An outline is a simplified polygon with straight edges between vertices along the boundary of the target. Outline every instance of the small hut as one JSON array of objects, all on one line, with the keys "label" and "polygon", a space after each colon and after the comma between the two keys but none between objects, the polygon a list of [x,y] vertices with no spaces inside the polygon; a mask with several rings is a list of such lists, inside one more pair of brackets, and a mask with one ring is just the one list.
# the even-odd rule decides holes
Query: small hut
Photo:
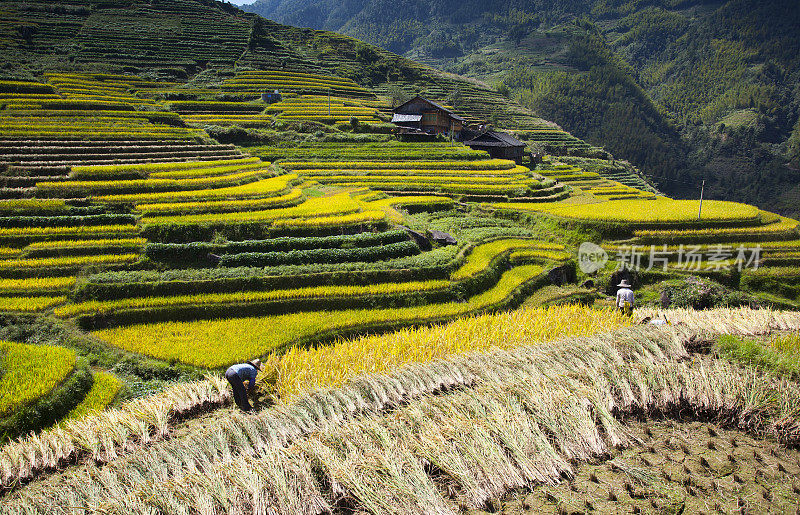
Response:
[{"label": "small hut", "polygon": [[415,132],[434,135],[445,134],[458,138],[463,128],[465,120],[448,109],[420,96],[417,96],[394,109],[392,123],[396,124],[401,130],[410,134]]},{"label": "small hut", "polygon": [[488,130],[475,134],[469,134],[463,143],[475,150],[483,150],[488,152],[493,158],[506,159],[521,163],[526,145],[510,135],[502,132]]}]

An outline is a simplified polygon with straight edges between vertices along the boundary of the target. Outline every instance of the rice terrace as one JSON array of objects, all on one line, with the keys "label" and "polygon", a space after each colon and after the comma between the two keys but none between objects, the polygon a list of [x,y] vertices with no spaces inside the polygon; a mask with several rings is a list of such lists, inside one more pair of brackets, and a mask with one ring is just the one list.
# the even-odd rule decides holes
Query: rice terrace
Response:
[{"label": "rice terrace", "polygon": [[[0,512],[12,514],[247,514],[800,513],[800,196],[790,197],[800,179],[800,68],[785,26],[800,34],[798,5],[791,6],[770,45],[751,46],[769,30],[702,37],[701,20],[730,20],[730,12],[747,13],[752,0],[709,2],[455,2],[416,0],[391,6],[378,0],[332,6],[316,0],[262,0],[240,7],[212,0],[0,0]],[[702,73],[642,57],[691,42]],[[665,120],[656,148],[682,157],[674,161],[641,151],[657,118]],[[626,88],[603,82],[612,78],[633,88],[629,112],[610,102]],[[764,170],[740,184],[745,154],[758,157]],[[715,84],[737,84],[708,96],[697,94],[700,75]],[[738,160],[720,154],[747,143]],[[681,74],[683,97],[670,89]],[[693,153],[700,140],[714,150]],[[589,131],[576,118],[598,122]],[[685,174],[686,155],[698,161]]]}]

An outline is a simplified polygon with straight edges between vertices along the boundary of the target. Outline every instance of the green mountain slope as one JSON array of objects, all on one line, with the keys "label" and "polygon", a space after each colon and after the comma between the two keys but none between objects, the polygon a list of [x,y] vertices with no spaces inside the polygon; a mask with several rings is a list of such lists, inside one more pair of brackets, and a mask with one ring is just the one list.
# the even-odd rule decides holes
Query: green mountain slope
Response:
[{"label": "green mountain slope", "polygon": [[766,3],[747,0],[689,2],[678,0],[624,2],[616,0],[540,2],[507,0],[489,3],[422,0],[389,3],[382,0],[338,3],[307,0],[262,0],[244,8],[278,20],[343,32],[439,67],[494,83],[503,81],[522,104],[595,145],[600,145],[642,167],[655,178],[662,190],[676,196],[696,196],[701,180],[707,180],[707,192],[713,197],[746,201],[793,216],[798,214],[800,167],[798,136],[800,65],[797,34],[800,30],[800,4],[786,0]]}]

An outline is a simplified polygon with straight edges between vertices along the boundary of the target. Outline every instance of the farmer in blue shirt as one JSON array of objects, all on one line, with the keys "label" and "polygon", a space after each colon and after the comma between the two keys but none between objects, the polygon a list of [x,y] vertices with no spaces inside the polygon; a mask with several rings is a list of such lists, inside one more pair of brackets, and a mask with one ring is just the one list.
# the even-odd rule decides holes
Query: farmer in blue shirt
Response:
[{"label": "farmer in blue shirt", "polygon": [[[261,368],[261,362],[258,358],[244,363],[233,365],[226,370],[225,377],[231,385],[233,392],[234,399],[239,408],[248,413],[252,408],[248,400],[248,393],[253,392],[256,382],[256,377]],[[245,391],[244,381],[250,381]]]}]

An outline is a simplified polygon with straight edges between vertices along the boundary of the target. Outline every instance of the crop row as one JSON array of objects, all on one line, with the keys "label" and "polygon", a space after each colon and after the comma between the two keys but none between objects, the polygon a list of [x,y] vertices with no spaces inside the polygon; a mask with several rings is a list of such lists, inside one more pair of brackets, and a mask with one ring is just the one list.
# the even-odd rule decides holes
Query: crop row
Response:
[{"label": "crop row", "polygon": [[332,83],[336,83],[344,85],[358,85],[350,79],[342,77],[330,75],[325,75],[296,72],[290,72],[275,70],[268,71],[239,71],[233,79],[228,79],[228,82],[260,80],[266,78],[294,79],[303,80],[312,80]]},{"label": "crop row", "polygon": [[281,167],[292,170],[308,170],[312,173],[319,173],[324,170],[345,170],[350,171],[363,170],[372,173],[383,171],[390,173],[401,170],[434,170],[438,173],[450,173],[447,171],[469,171],[514,170],[514,173],[530,173],[529,169],[517,165],[513,161],[501,159],[486,159],[471,161],[399,161],[395,162],[373,161],[285,161],[281,162]]},{"label": "crop row", "polygon": [[111,225],[109,226],[91,226],[32,228],[0,228],[0,241],[10,244],[17,242],[26,243],[57,238],[62,239],[76,238],[81,239],[96,239],[116,237],[135,237],[139,229],[133,225]]},{"label": "crop row", "polygon": [[171,101],[168,105],[170,110],[180,112],[242,112],[259,113],[264,110],[266,106],[262,103],[236,102],[212,101]]},{"label": "crop row", "polygon": [[755,225],[747,227],[701,229],[651,230],[638,230],[633,233],[641,243],[700,242],[719,242],[789,240],[797,238],[800,225],[797,221],[782,217],[778,221],[763,225]]},{"label": "crop row", "polygon": [[79,419],[91,414],[102,411],[114,402],[122,388],[122,383],[115,375],[105,372],[93,372],[93,383],[91,388],[82,401],[67,414],[64,420],[70,420]]},{"label": "crop row", "polygon": [[377,233],[367,232],[350,235],[303,238],[284,237],[265,240],[250,240],[221,243],[198,242],[186,243],[149,243],[145,250],[145,255],[152,260],[177,264],[182,260],[188,263],[207,262],[209,253],[220,254],[236,254],[242,252],[254,252],[282,254],[298,251],[308,251],[326,249],[347,249],[372,247],[407,241],[409,237],[404,230],[395,230]]},{"label": "crop row", "polygon": [[401,241],[401,242],[385,244],[379,247],[364,247],[348,249],[326,249],[296,250],[285,252],[245,252],[233,254],[226,254],[221,257],[219,265],[225,267],[239,267],[244,266],[251,267],[322,263],[365,262],[375,262],[415,255],[420,251],[418,246],[413,241]]},{"label": "crop row", "polygon": [[83,110],[21,110],[15,111],[8,109],[2,112],[2,118],[26,118],[28,123],[35,123],[49,120],[55,117],[75,122],[74,118],[82,117],[108,121],[115,120],[140,119],[147,120],[153,123],[161,123],[178,127],[183,126],[180,115],[176,113],[163,111],[133,111]]},{"label": "crop row", "polygon": [[240,115],[195,114],[186,114],[181,117],[188,125],[217,125],[221,126],[234,125],[245,128],[252,128],[269,127],[274,123],[274,119],[270,116],[257,114],[257,115],[246,114]]},{"label": "crop row", "polygon": [[111,165],[78,166],[72,167],[72,177],[77,178],[100,176],[110,176],[136,174],[147,175],[160,172],[167,172],[185,170],[196,168],[201,168],[234,165],[246,165],[260,162],[259,158],[253,157],[242,158],[226,160],[204,161],[191,161],[171,163],[157,163],[135,164]]},{"label": "crop row", "polygon": [[49,182],[36,183],[37,193],[43,196],[62,197],[73,197],[104,196],[112,193],[141,192],[160,192],[190,190],[198,190],[210,188],[218,188],[254,182],[265,177],[269,173],[263,170],[256,170],[213,177],[182,179],[139,179],[119,181],[83,181]]},{"label": "crop row", "polygon": [[565,261],[571,258],[573,256],[567,252],[556,250],[534,249],[526,249],[522,250],[516,250],[509,255],[509,262],[513,265],[527,264],[532,262],[547,261],[554,261],[558,262]]},{"label": "crop row", "polygon": [[428,178],[435,177],[437,182],[458,182],[473,178],[481,182],[508,182],[514,180],[526,180],[532,177],[527,168],[523,167],[518,167],[510,169],[493,170],[469,169],[430,169],[422,167],[417,168],[383,169],[361,169],[351,170],[346,168],[331,170],[306,169],[297,171],[306,176],[318,178],[322,180],[333,180],[350,177],[356,180],[396,181],[407,177],[411,180],[419,180],[429,182]]},{"label": "crop row", "polygon": [[105,213],[101,214],[96,214],[80,216],[23,216],[21,215],[0,217],[0,228],[64,227],[109,225],[120,224],[134,224],[136,220],[135,216],[127,214],[111,213],[112,214]]},{"label": "crop row", "polygon": [[48,131],[60,124],[68,123],[78,128],[82,128],[90,124],[97,125],[101,128],[116,128],[122,131],[139,130],[150,127],[155,131],[160,130],[175,131],[179,128],[152,124],[148,116],[124,116],[104,115],[87,115],[65,116],[57,112],[50,116],[38,113],[29,116],[16,114],[1,117],[0,122],[6,130],[24,129]]},{"label": "crop row", "polygon": [[34,94],[51,94],[55,92],[51,85],[42,83],[23,81],[0,80],[0,93]]},{"label": "crop row", "polygon": [[274,209],[241,213],[208,214],[180,216],[168,216],[148,218],[141,223],[156,225],[162,224],[200,224],[208,222],[218,223],[267,221],[271,220],[346,214],[360,211],[360,204],[352,199],[348,193],[339,193],[326,197],[310,198],[298,206],[279,209]]},{"label": "crop row", "polygon": [[51,212],[61,212],[68,211],[70,208],[63,199],[9,199],[7,200],[0,200],[0,213],[33,214],[31,213],[41,214]]},{"label": "crop row", "polygon": [[478,245],[468,254],[464,264],[451,274],[450,279],[454,281],[462,281],[475,276],[480,273],[491,267],[492,263],[514,251],[522,249],[542,249],[563,248],[563,246],[529,239],[508,239],[504,238]]},{"label": "crop row", "polygon": [[362,171],[356,174],[338,175],[317,174],[312,170],[302,172],[305,176],[321,183],[346,184],[352,182],[357,182],[361,184],[378,183],[401,183],[406,182],[411,186],[418,184],[436,184],[459,185],[464,183],[473,184],[489,184],[500,185],[512,183],[525,183],[538,184],[539,180],[531,179],[529,175],[517,174],[510,175],[502,174],[491,174],[484,176],[477,172],[451,171],[445,170],[441,171],[425,170],[407,171],[395,176],[391,170],[386,173],[373,174]]},{"label": "crop row", "polygon": [[460,183],[454,183],[438,181],[425,182],[412,180],[412,177],[402,181],[389,182],[371,181],[359,181],[355,179],[348,181],[326,181],[319,178],[315,179],[326,184],[346,185],[357,188],[365,187],[385,191],[392,191],[433,192],[456,195],[469,195],[506,196],[523,197],[531,193],[531,184],[525,181],[502,184],[472,184],[467,181]]},{"label": "crop row", "polygon": [[[335,305],[341,308],[345,297],[352,297],[348,302],[350,306],[387,301],[391,296],[393,303],[400,300],[389,293],[424,295],[430,301],[481,289],[496,281],[496,271],[501,259],[514,249],[526,249],[551,245],[531,240],[500,240],[479,246],[467,255],[463,265],[452,274],[449,281],[432,279],[426,281],[396,282],[358,286],[337,286],[278,289],[245,292],[238,302],[234,302],[238,293],[214,294],[175,295],[168,297],[129,298],[125,300],[102,301],[88,301],[75,306],[64,306],[55,312],[60,316],[74,316],[82,313],[82,322],[90,324],[99,317],[89,314],[101,309],[100,318],[107,322],[113,311],[120,311],[113,319],[113,323],[130,323],[142,320],[153,320],[155,309],[159,312],[158,316],[172,319],[228,313],[232,307],[240,315],[246,312],[267,312],[277,309],[285,310],[327,306],[331,297],[336,299]],[[320,259],[325,262],[334,262],[356,258],[371,261],[378,259],[376,253],[398,251],[402,254],[411,250],[419,252],[414,243],[408,241],[386,245],[382,248],[369,247],[358,249],[319,249],[284,253],[272,252],[275,262],[265,262],[269,255],[263,253],[256,255],[248,253],[229,256],[235,259],[260,266],[281,264],[287,260],[297,263],[310,262]],[[404,284],[401,290],[390,291],[384,288]],[[131,310],[143,310],[147,308],[149,312],[125,313]],[[207,302],[227,304],[216,306],[206,306]],[[279,297],[282,303],[275,303]]]},{"label": "crop row", "polygon": [[368,211],[303,218],[274,218],[274,214],[267,211],[258,211],[238,216],[234,213],[228,213],[215,216],[209,215],[196,215],[183,218],[175,217],[153,224],[143,224],[140,233],[151,241],[180,242],[208,240],[217,234],[233,239],[254,239],[271,237],[281,235],[319,235],[334,232],[340,233],[357,230],[361,231],[385,227],[387,223],[387,214],[383,211]]},{"label": "crop row", "polygon": [[368,124],[372,122],[376,121],[375,117],[358,115],[357,116],[337,115],[328,116],[327,114],[285,114],[280,116],[280,119],[295,121],[314,121],[329,124],[345,124],[356,118],[359,122]]},{"label": "crop row", "polygon": [[112,265],[132,263],[140,259],[139,254],[96,254],[94,255],[54,257],[42,258],[28,258],[0,260],[0,273],[5,272],[24,269],[28,269],[67,268],[101,265]]},{"label": "crop row", "polygon": [[[302,252],[329,249],[345,249],[379,247],[409,240],[407,234],[402,229],[378,233],[367,232],[358,234],[323,237],[298,238],[294,237],[273,238],[265,240],[249,240],[224,243],[194,242],[186,244],[163,243],[150,243],[146,246],[145,255],[150,259],[179,266],[207,266],[213,262],[209,257],[210,253],[220,255],[253,252],[274,254],[276,258],[294,252]],[[292,263],[292,260],[284,259],[285,263]]]},{"label": "crop row", "polygon": [[[410,257],[375,263],[318,264],[303,266],[288,266],[264,268],[173,268],[162,271],[145,270],[109,271],[93,274],[79,284],[74,295],[76,299],[114,300],[126,297],[183,295],[297,288],[322,284],[333,285],[367,285],[377,283],[434,280],[444,280],[466,260],[457,247],[442,247]],[[310,242],[299,248],[312,248],[317,237],[290,239],[297,242],[306,239]]]},{"label": "crop row", "polygon": [[757,207],[733,202],[708,200],[703,203],[702,217],[698,219],[699,202],[687,200],[674,200],[664,197],[653,200],[616,200],[593,204],[562,205],[558,204],[497,204],[493,206],[499,209],[538,212],[553,215],[558,217],[592,223],[620,224],[645,226],[650,225],[678,225],[687,224],[700,225],[714,223],[760,223],[760,213]]},{"label": "crop row", "polygon": [[287,160],[292,161],[305,160],[351,160],[358,161],[375,160],[395,162],[409,160],[415,160],[428,161],[433,159],[450,160],[465,160],[486,159],[490,156],[485,152],[473,150],[466,146],[445,144],[441,145],[431,144],[427,147],[420,145],[388,142],[379,144],[338,144],[334,145],[318,144],[304,146],[298,145],[290,148],[274,147],[251,147],[246,150],[250,153],[268,161]]},{"label": "crop row", "polygon": [[137,252],[144,247],[146,240],[139,238],[119,238],[115,239],[63,240],[53,240],[33,243],[23,248],[23,254],[28,258],[57,257],[101,253],[128,253]]},{"label": "crop row", "polygon": [[0,122],[0,137],[14,139],[26,139],[37,138],[73,140],[77,138],[92,140],[112,140],[116,139],[123,140],[161,140],[165,139],[180,140],[186,140],[200,138],[200,133],[187,130],[163,129],[152,127],[147,127],[137,130],[128,127],[121,129],[110,126],[105,126],[98,128],[90,124],[79,126],[67,127],[63,125],[54,125],[38,129],[25,128],[21,129],[7,129]]},{"label": "crop row", "polygon": [[270,197],[288,193],[288,188],[298,180],[298,176],[294,174],[280,176],[259,180],[236,186],[151,193],[139,193],[116,195],[102,195],[94,198],[99,201],[109,203],[129,203],[138,205],[160,203],[224,200],[230,198],[259,198]]},{"label": "crop row", "polygon": [[[147,163],[127,165],[111,165],[79,166],[73,167],[69,175],[70,179],[81,180],[101,180],[114,179],[118,180],[147,178],[160,179],[179,179],[187,177],[198,177],[220,175],[232,172],[250,170],[269,167],[269,163],[263,163],[256,157],[255,159],[237,159],[210,161],[194,161],[170,163]],[[181,165],[189,164],[192,166],[163,166],[168,164]]]},{"label": "crop row", "polygon": [[259,94],[264,91],[274,90],[305,91],[321,93],[329,90],[333,93],[339,95],[344,96],[348,95],[356,97],[370,96],[373,94],[365,89],[358,87],[350,87],[334,85],[330,85],[326,83],[307,81],[300,82],[291,80],[285,81],[281,80],[269,81],[266,80],[257,82],[226,85],[221,86],[223,91],[244,94]]},{"label": "crop row", "polygon": [[21,296],[0,296],[0,311],[10,312],[29,313],[39,312],[53,307],[66,302],[66,297],[57,295],[32,296],[27,293],[22,293]]},{"label": "crop row", "polygon": [[50,99],[48,100],[28,100],[18,103],[11,103],[7,104],[7,109],[16,110],[86,110],[95,111],[99,110],[120,111],[135,111],[134,105],[126,102],[94,100],[68,99]]},{"label": "crop row", "polygon": [[[302,305],[317,302],[331,301],[344,304],[349,299],[362,299],[366,297],[413,295],[447,290],[450,286],[449,281],[425,281],[421,282],[387,283],[364,286],[320,286],[297,289],[232,293],[228,294],[205,294],[185,296],[127,298],[114,301],[90,301],[58,307],[54,311],[54,315],[65,318],[86,315],[93,317],[106,317],[115,313],[124,314],[125,321],[131,322],[138,318],[143,321],[165,316],[169,319],[184,318],[189,312],[198,308],[208,314],[217,312],[226,313],[233,307],[240,313],[244,313],[250,305],[261,310],[268,307],[282,311],[289,309],[290,302]],[[140,317],[135,317],[138,310]],[[296,301],[308,301],[302,303]]]},{"label": "crop row", "polygon": [[35,102],[47,100],[56,100],[61,98],[60,96],[53,94],[4,94],[0,93],[0,105],[15,104],[24,104],[30,102],[36,103]]},{"label": "crop row", "polygon": [[0,295],[6,296],[13,295],[35,295],[59,293],[64,293],[73,287],[76,281],[75,277],[32,277],[34,278],[14,279],[0,279]]},{"label": "crop row", "polygon": [[211,177],[225,175],[232,172],[242,172],[250,170],[259,170],[265,174],[269,173],[269,169],[270,163],[258,162],[253,163],[208,167],[203,167],[191,168],[183,170],[156,172],[149,175],[150,179],[181,179]]},{"label": "crop row", "polygon": [[[163,203],[149,204],[137,204],[136,209],[146,217],[170,215],[181,215],[204,214],[235,212],[255,211],[295,206],[301,204],[305,199],[302,189],[294,188],[286,194],[264,198],[248,199],[192,202]],[[147,224],[147,219],[142,221]]]}]

